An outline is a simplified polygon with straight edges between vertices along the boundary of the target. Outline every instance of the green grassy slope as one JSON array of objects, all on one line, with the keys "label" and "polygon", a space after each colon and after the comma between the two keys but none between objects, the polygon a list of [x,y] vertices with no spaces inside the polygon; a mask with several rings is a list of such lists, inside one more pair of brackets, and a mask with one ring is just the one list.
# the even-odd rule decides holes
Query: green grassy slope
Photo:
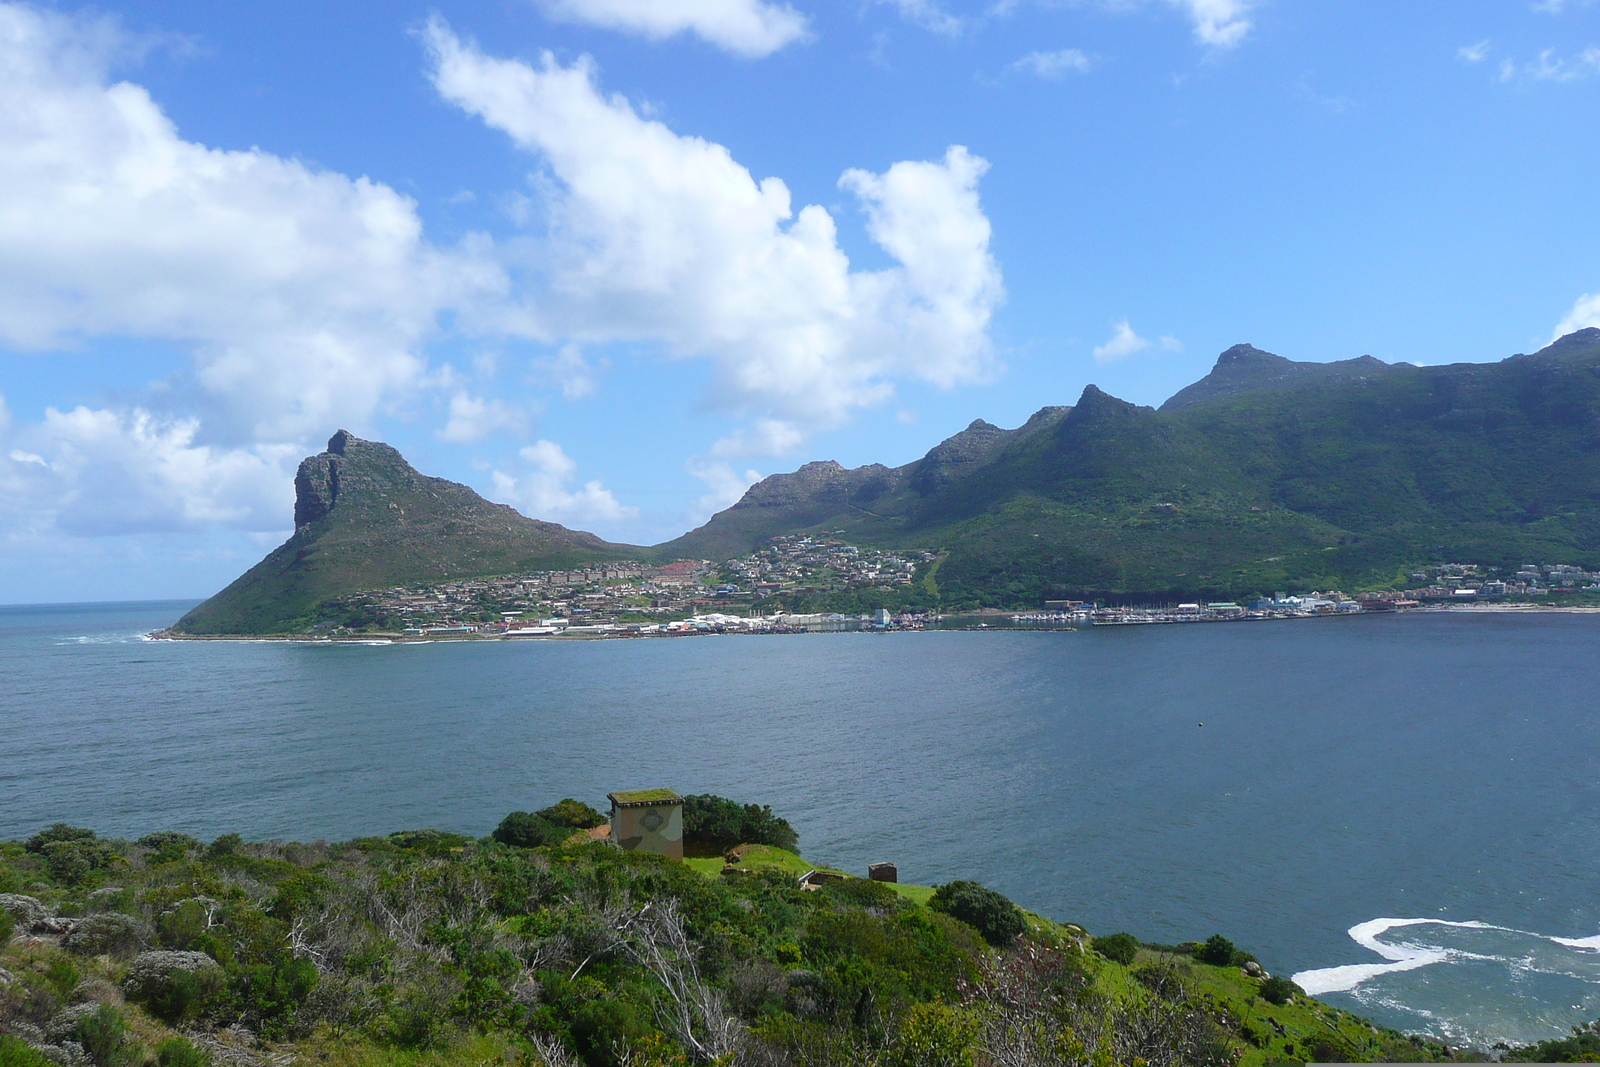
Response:
[{"label": "green grassy slope", "polygon": [[[743,872],[732,876],[600,844],[524,849],[427,829],[342,843],[245,842],[229,834],[206,846],[179,833],[110,841],[61,825],[27,842],[0,842],[0,1062],[30,1067],[49,1062],[28,1045],[89,1044],[97,1063],[523,1064],[678,1067],[715,1062],[803,1067],[994,1067],[1017,1062],[1083,1065],[1144,1062],[1172,1067],[1258,1067],[1316,1059],[1432,1061],[1449,1058],[1440,1045],[1410,1041],[1308,997],[1269,1004],[1262,983],[1233,966],[1209,966],[1183,950],[1144,946],[1123,964],[1095,952],[1083,929],[1024,913],[1021,935],[988,943],[979,928],[927,906],[930,889],[848,879],[808,893],[794,883],[803,858],[767,848],[746,853]],[[1015,1039],[1038,1046],[1025,1061],[992,1051]],[[190,961],[187,981],[169,977],[177,952]]]},{"label": "green grassy slope", "polygon": [[331,440],[328,451],[303,461],[296,479],[296,530],[291,538],[222,591],[187,614],[173,629],[186,634],[275,634],[301,632],[315,619],[316,607],[333,596],[355,591],[489,575],[567,568],[598,560],[648,557],[649,549],[607,543],[593,535],[524,517],[508,506],[488,502],[464,485],[421,475],[391,446],[359,440],[342,431]]}]

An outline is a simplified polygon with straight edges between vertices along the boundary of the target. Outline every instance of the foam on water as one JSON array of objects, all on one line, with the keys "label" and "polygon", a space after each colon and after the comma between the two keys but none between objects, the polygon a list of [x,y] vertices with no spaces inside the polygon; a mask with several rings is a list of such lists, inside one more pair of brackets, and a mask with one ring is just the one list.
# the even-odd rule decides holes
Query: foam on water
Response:
[{"label": "foam on water", "polygon": [[1379,941],[1378,936],[1393,928],[1428,924],[1470,929],[1495,929],[1487,924],[1476,922],[1453,922],[1431,919],[1379,918],[1350,927],[1348,935],[1359,944],[1392,961],[1385,964],[1357,964],[1307,970],[1293,975],[1293,981],[1311,995],[1351,990],[1362,982],[1380,975],[1411,970],[1448,960],[1451,956],[1450,950],[1406,942],[1393,945]]},{"label": "foam on water", "polygon": [[[1446,1037],[1488,1045],[1500,1040],[1523,1044],[1549,1034],[1558,1018],[1575,1011],[1581,1020],[1600,1014],[1600,935],[1576,938],[1547,935],[1479,921],[1456,921],[1428,918],[1377,918],[1349,928],[1350,939],[1388,961],[1308,969],[1293,975],[1293,980],[1311,995],[1347,994],[1360,1006],[1397,1011],[1414,1019],[1416,1025]],[[1407,933],[1384,940],[1385,933],[1403,929]]]}]

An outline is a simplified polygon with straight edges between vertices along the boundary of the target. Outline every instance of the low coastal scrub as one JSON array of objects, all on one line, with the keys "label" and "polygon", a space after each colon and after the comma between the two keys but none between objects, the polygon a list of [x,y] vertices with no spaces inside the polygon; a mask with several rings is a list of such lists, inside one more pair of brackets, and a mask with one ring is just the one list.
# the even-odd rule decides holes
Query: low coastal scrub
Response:
[{"label": "low coastal scrub", "polygon": [[[154,833],[130,842],[59,824],[23,842],[1,842],[0,1066],[187,1067],[238,1065],[514,1064],[544,1067],[1138,1067],[1253,1067],[1318,1059],[1448,1059],[1446,1049],[1376,1029],[1291,987],[1276,1001],[1258,964],[1221,939],[1171,948],[1145,945],[1125,933],[1091,940],[1083,930],[1031,915],[996,891],[967,880],[929,889],[844,877],[808,892],[795,877],[811,865],[778,844],[739,840],[726,865],[706,858],[681,863],[587,841],[598,812],[573,800],[509,817],[486,839],[427,829],[341,843],[248,842],[229,834],[207,845],[180,833]],[[697,808],[705,841],[760,834],[794,845],[793,829],[767,809],[707,797]]]}]

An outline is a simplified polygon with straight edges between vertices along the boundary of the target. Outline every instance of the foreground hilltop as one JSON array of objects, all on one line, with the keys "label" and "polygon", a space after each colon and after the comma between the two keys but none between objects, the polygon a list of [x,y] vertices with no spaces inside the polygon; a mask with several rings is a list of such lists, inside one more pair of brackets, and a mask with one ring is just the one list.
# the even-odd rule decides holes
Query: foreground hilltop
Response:
[{"label": "foreground hilltop", "polygon": [[[427,829],[341,843],[246,843],[233,833],[205,845],[182,832],[156,832],[133,841],[100,839],[88,829],[56,824],[25,841],[0,842],[0,1065],[159,1064],[168,1067],[305,1064],[569,1067],[893,1067],[1138,1064],[1154,1067],[1251,1067],[1317,1061],[1450,1059],[1440,1042],[1405,1037],[1306,996],[1222,938],[1176,946],[1144,945],[1127,933],[1091,938],[1080,928],[1025,913],[999,893],[967,880],[928,888],[839,876],[808,892],[799,876],[813,870],[794,852],[746,843],[683,862],[588,841],[571,799],[535,815],[514,812],[489,839]],[[523,838],[522,829],[548,815],[555,840],[547,845]]]},{"label": "foreground hilltop", "polygon": [[1600,328],[1566,336],[1539,352],[1494,363],[1422,367],[1365,357],[1331,364],[1301,363],[1241,344],[1221,354],[1212,372],[1156,409],[1130,404],[1089,385],[1072,407],[1044,407],[1022,426],[1008,431],[980,419],[907,466],[847,468],[826,461],[765,479],[702,527],[658,548],[666,554],[720,558],[748,553],[776,534],[832,533],[864,545],[939,552],[943,560],[921,576],[926,590],[946,604],[1035,605],[1044,597],[1143,599],[1226,597],[1285,588],[1347,588],[1390,583],[1421,562],[1444,560],[1512,567],[1527,561],[1576,562],[1600,559]]},{"label": "foreground hilltop", "polygon": [[197,635],[301,632],[314,622],[316,606],[340,594],[395,585],[454,580],[488,574],[563,568],[588,562],[637,556],[641,549],[608,543],[592,534],[525,517],[509,506],[489,502],[465,485],[418,473],[394,447],[357,438],[342,429],[331,438],[326,451],[303,460],[296,475],[295,532],[285,543],[219,593],[191,611],[172,628],[179,633]]}]

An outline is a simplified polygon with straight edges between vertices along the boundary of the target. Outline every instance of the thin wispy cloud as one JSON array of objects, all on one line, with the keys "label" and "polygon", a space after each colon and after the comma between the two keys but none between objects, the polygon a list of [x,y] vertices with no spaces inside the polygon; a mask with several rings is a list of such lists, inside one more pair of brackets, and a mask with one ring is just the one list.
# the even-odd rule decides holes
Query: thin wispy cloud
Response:
[{"label": "thin wispy cloud", "polygon": [[968,27],[968,21],[947,11],[935,0],[879,0],[879,2],[895,7],[906,20],[931,32],[949,36],[958,36]]},{"label": "thin wispy cloud", "polygon": [[786,4],[755,0],[539,0],[540,7],[553,19],[591,25],[660,40],[687,32],[736,55],[752,58],[764,57],[790,44],[810,39],[807,17]]},{"label": "thin wispy cloud", "polygon": [[1475,64],[1481,62],[1488,56],[1490,48],[1490,41],[1486,39],[1476,44],[1459,48],[1457,52],[1458,58],[1466,62]]},{"label": "thin wispy cloud", "polygon": [[1053,51],[1034,51],[1020,58],[1011,65],[1012,70],[1026,72],[1045,79],[1059,80],[1069,73],[1088,73],[1092,68],[1093,62],[1088,55],[1077,49],[1062,49]]},{"label": "thin wispy cloud", "polygon": [[1503,58],[1499,64],[1497,81],[1505,83],[1522,80],[1560,84],[1579,82],[1600,75],[1600,46],[1593,45],[1574,55],[1562,56],[1553,48],[1544,49],[1531,61],[1520,63],[1512,57]]}]

